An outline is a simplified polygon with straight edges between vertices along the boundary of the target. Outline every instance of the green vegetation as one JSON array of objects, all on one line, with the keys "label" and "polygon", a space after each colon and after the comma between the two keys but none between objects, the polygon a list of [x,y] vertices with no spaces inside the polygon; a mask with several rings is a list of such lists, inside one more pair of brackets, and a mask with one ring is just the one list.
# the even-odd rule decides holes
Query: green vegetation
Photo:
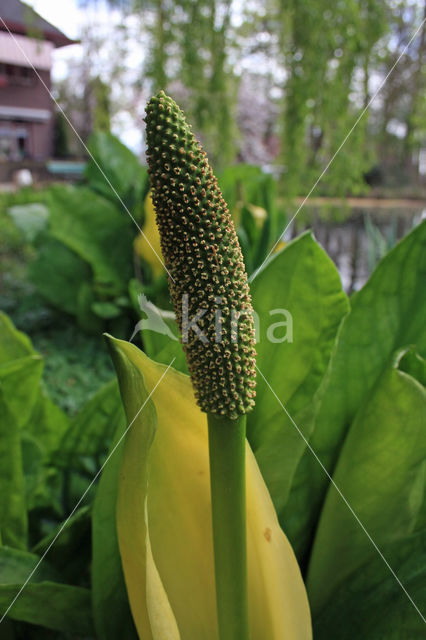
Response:
[{"label": "green vegetation", "polygon": [[[0,615],[9,610],[1,626],[12,640],[91,638],[136,640],[134,598],[138,599],[140,584],[126,589],[120,548],[129,530],[127,524],[117,532],[116,501],[129,518],[134,505],[120,503],[120,465],[132,461],[134,439],[120,438],[154,384],[151,373],[165,370],[151,361],[168,364],[173,382],[163,384],[142,412],[134,438],[146,437],[141,474],[155,461],[150,491],[156,478],[166,482],[160,510],[164,517],[180,518],[185,532],[185,511],[195,497],[181,497],[185,510],[169,511],[174,484],[161,475],[165,467],[154,443],[162,424],[188,426],[198,410],[187,388],[186,363],[168,298],[165,274],[153,266],[156,256],[135,250],[140,233],[122,207],[121,200],[157,247],[145,173],[132,154],[106,132],[93,137],[91,144],[100,167],[89,164],[85,185],[59,185],[1,195],[1,306],[7,313],[0,314]],[[400,243],[371,234],[381,260],[363,289],[347,297],[335,265],[308,231],[275,252],[256,274],[285,221],[285,208],[276,203],[276,182],[254,166],[235,166],[224,169],[218,178],[237,228],[248,273],[254,309],[259,316],[257,397],[255,409],[247,417],[247,435],[281,526],[295,552],[308,592],[315,638],[349,640],[355,632],[366,640],[422,636],[423,622],[425,576],[424,433],[426,333],[424,327],[426,222],[419,223]],[[127,417],[101,331],[115,332],[115,356]],[[156,559],[172,542],[166,532],[175,530],[173,521],[151,545]],[[137,337],[145,354],[127,343],[137,322],[152,317],[157,323],[145,324]],[[176,614],[180,624],[191,624],[191,611]],[[138,488],[146,480],[138,473],[127,477]],[[166,571],[165,585],[183,591]],[[177,474],[188,467],[182,463],[176,457]],[[104,172],[117,191],[105,187]],[[175,556],[182,563],[187,546]],[[137,523],[145,531],[144,511]],[[139,306],[143,296],[152,306]],[[287,310],[285,318],[273,310]],[[271,534],[262,530],[262,542]],[[396,575],[415,605],[397,582]]]},{"label": "green vegetation", "polygon": [[[242,5],[226,0],[158,0],[148,3],[137,0],[107,0],[122,17],[120,28],[113,27],[114,48],[109,47],[108,32],[91,24],[83,33],[83,50],[80,65],[69,68],[70,80],[60,84],[60,102],[67,114],[81,112],[75,123],[83,138],[87,138],[88,125],[96,119],[98,101],[88,99],[99,76],[114,87],[109,106],[112,115],[127,112],[136,125],[141,113],[139,98],[163,89],[182,105],[217,170],[237,161],[272,166],[283,179],[280,185],[283,195],[306,195],[324,169],[329,167],[317,187],[318,195],[339,196],[363,194],[371,187],[395,193],[406,188],[424,193],[424,179],[420,172],[419,152],[424,144],[426,29],[424,7],[416,0],[350,0],[330,6],[327,0],[253,0]],[[141,68],[136,71],[125,56],[136,40],[140,44]],[[382,82],[380,95],[370,103]],[[350,131],[349,139],[340,146]]]},{"label": "green vegetation", "polygon": [[[248,435],[283,527],[293,544],[306,577],[316,637],[348,638],[346,619],[367,638],[400,637],[407,631],[421,634],[423,622],[341,496],[341,492],[418,607],[422,609],[421,549],[425,515],[421,479],[425,452],[422,419],[425,400],[425,371],[424,292],[426,224],[421,224],[381,261],[368,284],[348,302],[333,264],[308,233],[300,237],[277,254],[252,282],[253,306],[260,315],[262,331],[267,331],[270,306],[289,309],[294,321],[294,341],[271,344],[262,332],[258,346],[259,379],[257,405],[248,422]],[[126,427],[115,381],[105,385],[70,419],[47,395],[42,380],[43,359],[3,314],[1,321],[0,351],[2,458],[2,550],[0,603],[3,611],[85,490],[115,437]],[[100,637],[114,637],[110,611],[112,595],[105,594],[105,584],[119,559],[111,553],[108,531],[113,526],[110,496],[115,487],[106,488],[119,464],[119,449],[106,467],[97,491],[89,491],[9,615],[20,623],[15,630],[25,629],[25,637],[37,637],[37,627],[93,637],[93,617]],[[333,479],[333,483],[281,407],[282,402]],[[114,606],[128,607],[123,585],[114,581]],[[97,533],[91,579],[90,527]],[[40,603],[53,591],[58,605],[46,608]],[[100,630],[109,627],[112,631],[104,636]],[[91,613],[90,588],[95,608]],[[180,347],[169,341],[171,350]],[[363,624],[374,618],[374,625]]]}]

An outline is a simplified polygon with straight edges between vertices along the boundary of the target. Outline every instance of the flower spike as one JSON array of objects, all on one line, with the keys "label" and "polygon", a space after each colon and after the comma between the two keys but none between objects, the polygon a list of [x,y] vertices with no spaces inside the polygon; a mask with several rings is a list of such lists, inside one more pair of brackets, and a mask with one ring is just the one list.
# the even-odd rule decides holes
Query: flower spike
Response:
[{"label": "flower spike", "polygon": [[197,402],[204,412],[235,419],[246,413],[254,406],[255,390],[255,344],[252,306],[243,259],[236,232],[231,217],[205,153],[193,134],[181,110],[173,100],[161,91],[149,101],[146,111],[147,158],[157,222],[160,232],[162,252],[169,275],[169,285]]}]

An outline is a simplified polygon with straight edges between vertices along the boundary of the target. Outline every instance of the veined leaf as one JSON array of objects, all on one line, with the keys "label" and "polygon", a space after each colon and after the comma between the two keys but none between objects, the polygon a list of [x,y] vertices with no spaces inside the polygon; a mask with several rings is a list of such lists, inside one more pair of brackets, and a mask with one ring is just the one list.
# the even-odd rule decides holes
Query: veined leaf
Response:
[{"label": "veined leaf", "polygon": [[16,329],[11,321],[5,314],[0,312],[0,384],[4,394],[4,398],[17,425],[21,428],[29,418],[37,399],[43,366],[43,360],[34,350],[28,337]]},{"label": "veined leaf", "polygon": [[[24,583],[35,568],[39,561],[39,556],[35,554],[11,548],[4,546],[0,546],[0,585],[15,584]],[[45,580],[53,581],[58,580],[58,573],[50,566],[48,562],[43,562],[38,566],[31,579],[35,582],[39,582]]]},{"label": "veined leaf", "polygon": [[277,510],[281,517],[295,470],[307,445],[288,418],[268,385],[272,388],[282,403],[294,418],[303,415],[303,420],[295,420],[308,438],[312,424],[306,411],[311,407],[311,400],[325,372],[340,322],[348,310],[348,300],[342,289],[338,273],[334,265],[309,232],[291,243],[271,260],[253,281],[251,287],[254,310],[259,315],[258,367],[261,372],[258,376],[256,406],[248,418],[248,436]]},{"label": "veined leaf", "polygon": [[44,391],[43,388],[39,388],[39,392],[31,415],[25,425],[25,431],[37,439],[41,445],[46,457],[56,451],[59,443],[69,428],[69,418],[58,406],[53,403]]},{"label": "veined leaf", "polygon": [[17,330],[8,316],[4,313],[0,311],[0,364],[23,357],[36,354],[35,353],[30,340],[25,334]]},{"label": "veined leaf", "polygon": [[86,168],[85,174],[90,187],[115,204],[119,209],[124,208],[119,198],[131,209],[143,201],[144,196],[148,188],[148,178],[146,168],[142,166],[135,154],[118,140],[115,136],[105,132],[95,132],[90,138],[88,145],[91,155]]},{"label": "veined leaf", "polygon": [[[21,510],[29,510],[35,507],[58,506],[59,483],[53,470],[47,471],[47,465],[49,457],[67,426],[68,420],[64,413],[49,400],[41,386],[43,360],[33,349],[28,339],[20,332],[16,330],[10,320],[3,313],[0,317],[0,385],[3,395],[3,402],[8,406],[0,420],[7,431],[5,438],[9,440],[10,456],[4,451],[5,458],[2,470],[15,487],[10,492],[10,500],[14,500],[16,505],[19,500]],[[17,489],[22,487],[20,477],[23,472],[25,482],[21,497],[18,501]],[[3,502],[10,501],[5,488]],[[26,516],[21,514],[21,519],[26,520]],[[3,522],[2,527],[8,527],[7,523]],[[26,545],[21,539],[21,547]]]},{"label": "veined leaf", "polygon": [[[37,625],[66,633],[80,634],[90,636],[93,632],[93,627],[90,608],[90,591],[85,588],[47,581],[27,584],[8,613],[9,618]],[[0,585],[0,614],[4,613],[21,588],[20,584]]]},{"label": "veined leaf", "polygon": [[23,471],[21,445],[19,429],[5,399],[4,394],[0,385],[0,484],[1,488],[0,495],[0,544],[7,545],[20,549],[25,549],[27,544],[27,530],[28,526],[24,476]]},{"label": "veined leaf", "polygon": [[377,640],[382,638],[388,640],[422,640],[424,636],[424,621],[419,613],[424,615],[426,603],[426,529],[404,539],[384,546],[381,550],[392,568],[396,573],[401,584],[397,581],[379,555],[374,556],[348,576],[335,591],[327,604],[314,621],[314,631],[316,640],[329,640],[332,629],[333,640],[351,640],[355,637],[365,640]]},{"label": "veined leaf", "polygon": [[[403,372],[390,368],[382,375],[370,396],[355,417],[340,453],[333,477],[335,483],[378,548],[398,541],[402,543],[421,527],[425,512],[426,450],[425,424],[426,391],[418,382]],[[317,529],[309,564],[307,581],[313,614],[321,612],[346,578],[379,553],[334,486],[330,485]]]},{"label": "veined leaf", "polygon": [[30,264],[28,270],[29,278],[34,284],[38,290],[47,300],[53,306],[72,314],[77,314],[79,310],[79,295],[81,284],[91,280],[91,273],[89,265],[73,251],[54,238],[49,237],[43,242],[36,260]]},{"label": "veined leaf", "polygon": [[[21,621],[68,633],[89,635],[93,632],[90,605],[90,594],[89,590],[59,582],[58,573],[49,566],[48,562],[44,561],[37,567],[40,557],[34,554],[5,547],[0,547],[0,616],[7,612],[7,618]],[[21,587],[28,579],[28,583],[21,592]],[[11,603],[19,593],[13,605],[9,610]]]},{"label": "veined leaf", "polygon": [[[332,473],[348,430],[358,411],[362,410],[383,372],[391,366],[397,353],[402,349],[414,346],[420,356],[424,357],[426,350],[426,298],[424,285],[426,273],[426,220],[404,238],[381,262],[367,284],[351,300],[351,311],[343,321],[326,375],[317,394],[315,423],[311,441],[312,447],[328,471]],[[306,451],[295,474],[291,494],[283,515],[287,524],[287,531],[301,560],[305,558],[312,540],[329,481],[321,466],[310,451]]]},{"label": "veined leaf", "polygon": [[118,389],[117,381],[114,379],[102,386],[85,404],[71,422],[70,426],[63,434],[55,455],[56,460],[65,466],[77,465],[80,457],[104,455],[111,443],[117,424],[123,421],[124,415]]},{"label": "veined leaf", "polygon": [[108,201],[83,187],[57,186],[51,190],[49,230],[51,236],[73,251],[91,267],[94,281],[100,286],[108,287],[108,292],[119,294],[125,290],[132,273],[131,257],[134,234],[131,221],[125,213],[120,211]]},{"label": "veined leaf", "polygon": [[49,215],[49,211],[45,205],[41,203],[28,203],[26,204],[13,206],[8,209],[8,213],[11,217],[17,227],[22,233],[28,242],[34,242],[41,231],[43,231],[46,227]]},{"label": "veined leaf", "polygon": [[31,355],[25,357],[9,361],[0,365],[0,383],[3,390],[4,396],[10,411],[18,427],[22,427],[28,420],[33,410],[40,391],[40,384],[43,367],[43,361],[41,357],[37,355]]},{"label": "veined leaf", "polygon": [[[55,579],[67,582],[81,584],[82,574],[86,579],[87,567],[91,560],[90,555],[91,521],[91,509],[88,505],[78,509],[66,522],[62,522],[36,544],[31,552],[41,555],[48,551],[48,559],[50,566],[56,570],[58,575]],[[44,566],[44,561],[40,566]]]},{"label": "veined leaf", "polygon": [[398,365],[399,370],[406,372],[414,378],[424,386],[426,386],[426,359],[421,357],[416,351],[415,348],[412,347],[404,351],[399,360]]}]

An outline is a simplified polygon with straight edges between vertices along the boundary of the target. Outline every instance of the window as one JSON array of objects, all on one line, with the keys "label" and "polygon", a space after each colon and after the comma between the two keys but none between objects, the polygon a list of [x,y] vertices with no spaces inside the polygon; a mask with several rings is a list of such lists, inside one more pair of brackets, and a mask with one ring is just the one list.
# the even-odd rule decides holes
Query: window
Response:
[{"label": "window", "polygon": [[8,79],[6,71],[6,66],[4,63],[0,63],[0,89],[7,86],[8,84]]},{"label": "window", "polygon": [[[36,76],[34,72],[31,68],[8,64],[1,64],[0,62],[0,86],[12,85],[31,86],[35,84]],[[1,78],[6,79],[6,83],[4,80],[2,85]]]}]

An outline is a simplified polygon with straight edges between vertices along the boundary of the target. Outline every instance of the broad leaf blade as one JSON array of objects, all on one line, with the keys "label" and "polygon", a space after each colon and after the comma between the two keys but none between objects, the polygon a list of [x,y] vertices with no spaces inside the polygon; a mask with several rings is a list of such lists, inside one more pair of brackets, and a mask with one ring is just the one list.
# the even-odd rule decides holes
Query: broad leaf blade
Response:
[{"label": "broad leaf blade", "polygon": [[40,559],[38,555],[21,550],[14,549],[6,546],[0,546],[0,585],[24,583],[32,572],[34,572],[30,579],[34,582],[58,580],[58,573],[46,562],[40,563],[36,570],[35,569]]},{"label": "broad leaf blade", "polygon": [[0,544],[7,545],[20,549],[25,549],[27,544],[27,529],[28,529],[26,500],[25,495],[25,483],[23,471],[21,444],[19,429],[14,417],[10,411],[0,385],[0,484],[1,488],[0,497]]},{"label": "broad leaf blade", "polygon": [[10,411],[18,427],[22,427],[28,420],[38,399],[40,391],[40,384],[43,367],[43,361],[41,357],[36,354],[10,361],[0,365],[0,383]]},{"label": "broad leaf blade", "polygon": [[23,357],[36,354],[35,353],[29,338],[23,333],[17,330],[8,316],[4,313],[0,311],[0,363],[3,363]]},{"label": "broad leaf blade", "polygon": [[[56,582],[56,572],[45,562],[38,565],[40,558],[33,554],[6,548],[0,548],[0,616],[7,612],[8,618],[30,623],[66,633],[89,635],[93,632],[90,608],[90,592],[86,589]],[[21,587],[27,580],[28,582],[21,592]],[[9,608],[16,596],[16,600],[10,609]]]},{"label": "broad leaf blade", "polygon": [[405,539],[383,547],[382,552],[397,575],[401,584],[396,580],[380,557],[376,555],[346,578],[341,587],[336,590],[325,608],[314,620],[314,632],[316,640],[329,640],[331,632],[334,640],[351,640],[355,637],[364,640],[424,640],[424,616],[426,609],[426,529]]},{"label": "broad leaf blade", "polygon": [[[73,515],[62,522],[36,544],[32,551],[41,556],[48,552],[48,561],[61,577],[61,580],[71,583],[84,584],[87,579],[87,568],[90,563],[91,511],[90,507],[85,506],[78,509]],[[40,566],[44,566],[45,560]]]},{"label": "broad leaf blade", "polygon": [[[89,636],[93,633],[93,627],[90,606],[90,591],[84,588],[47,581],[38,583],[31,583],[26,586],[8,613],[9,618],[37,625],[66,633],[71,633]],[[0,585],[0,614],[4,614],[12,601],[19,591],[21,585]]]},{"label": "broad leaf blade", "polygon": [[88,145],[91,156],[86,167],[85,174],[90,187],[113,202],[122,210],[123,206],[122,201],[128,208],[133,208],[139,201],[141,204],[148,187],[148,178],[146,170],[135,155],[112,134],[104,132],[95,132],[90,138]]},{"label": "broad leaf blade", "polygon": [[50,235],[72,251],[91,267],[95,284],[109,293],[116,295],[127,290],[127,283],[132,274],[132,245],[134,234],[131,220],[125,213],[120,211],[108,201],[84,187],[56,186],[51,192],[49,231]]},{"label": "broad leaf blade", "polygon": [[402,355],[398,363],[398,368],[415,378],[418,382],[424,386],[426,386],[426,359],[423,358],[416,352],[414,348],[408,348]]},{"label": "broad leaf blade", "polygon": [[[409,376],[395,369],[390,369],[383,374],[368,402],[363,405],[352,424],[340,454],[333,478],[337,486],[379,549],[385,545],[397,541],[403,541],[419,528],[424,502],[426,459],[426,440],[424,432],[424,413],[426,405],[426,392],[418,382]],[[348,576],[377,555],[377,551],[360,524],[334,487],[330,485],[321,515],[310,559],[307,581],[311,605],[314,613],[321,611],[341,584]]]},{"label": "broad leaf blade", "polygon": [[69,428],[64,432],[56,453],[56,459],[63,466],[78,466],[79,458],[104,455],[109,447],[117,424],[123,421],[124,416],[117,381],[114,379],[102,386],[84,405],[72,420]]},{"label": "broad leaf blade", "polygon": [[[327,373],[316,398],[317,409],[311,445],[328,471],[332,473],[345,437],[356,414],[363,406],[377,381],[386,369],[392,365],[396,352],[415,344],[420,356],[424,357],[426,350],[426,325],[424,321],[426,310],[426,299],[424,285],[426,273],[426,222],[423,222],[394,248],[381,262],[365,287],[351,299],[351,311],[343,321]],[[326,474],[310,451],[306,451],[296,472],[289,501],[284,512],[284,517],[288,525],[287,529],[300,559],[306,560],[329,481]]]},{"label": "broad leaf blade", "polygon": [[54,238],[48,237],[43,243],[36,260],[30,264],[28,270],[29,278],[50,304],[71,314],[77,314],[79,307],[79,292],[82,284],[91,280],[91,273],[89,265],[73,251]]},{"label": "broad leaf blade", "polygon": [[[254,410],[248,417],[248,432],[250,441],[279,515],[281,515],[298,461],[306,448],[306,443],[286,415],[269,385],[293,417],[304,415],[302,420],[296,419],[308,437],[311,424],[307,413],[313,396],[325,372],[339,325],[348,308],[348,301],[342,289],[338,273],[332,262],[310,234],[304,234],[273,258],[253,281],[251,288],[254,308],[259,317],[258,367],[261,372],[258,376],[256,405]],[[274,327],[274,323],[287,323],[280,326]]]}]

